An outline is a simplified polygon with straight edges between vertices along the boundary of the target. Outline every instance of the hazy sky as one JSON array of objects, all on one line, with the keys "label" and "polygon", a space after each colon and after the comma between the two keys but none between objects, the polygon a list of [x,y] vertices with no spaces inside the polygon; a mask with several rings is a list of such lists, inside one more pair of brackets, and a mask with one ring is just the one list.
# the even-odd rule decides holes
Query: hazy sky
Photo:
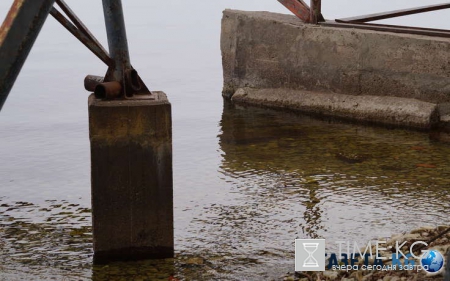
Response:
[{"label": "hazy sky", "polygon": [[[228,8],[250,10],[264,10],[278,12],[288,13],[286,9],[275,0],[217,0],[213,1],[203,0],[192,1],[170,0],[152,0],[152,6],[163,11],[170,13],[169,7],[175,9],[182,8],[186,8],[186,11],[196,16],[202,16],[206,13],[210,13],[215,14],[217,10]],[[426,2],[422,0],[393,0],[389,1],[369,0],[323,0],[323,12],[326,18],[330,19],[378,12],[413,7],[443,3],[443,0],[427,0]],[[434,26],[444,28],[450,28],[450,24],[445,20],[450,14],[450,12],[433,12],[425,15],[406,18],[399,22],[415,25],[421,25]],[[84,9],[86,7],[101,14],[101,1],[83,0],[67,0],[67,4]],[[0,19],[4,18],[13,0],[2,0],[0,3]],[[146,0],[129,0],[122,1],[125,7],[139,6],[142,1],[148,2]],[[165,13],[160,15],[167,16]]]}]

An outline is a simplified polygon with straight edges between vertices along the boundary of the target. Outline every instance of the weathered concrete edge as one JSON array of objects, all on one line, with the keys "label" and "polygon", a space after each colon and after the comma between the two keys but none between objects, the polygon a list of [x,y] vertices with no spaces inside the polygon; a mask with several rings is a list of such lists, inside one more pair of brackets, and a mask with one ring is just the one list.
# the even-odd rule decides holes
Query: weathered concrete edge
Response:
[{"label": "weathered concrete edge", "polygon": [[425,130],[435,127],[439,122],[440,117],[438,104],[421,101],[414,99],[396,97],[363,95],[359,96],[331,93],[315,92],[278,88],[279,89],[265,89],[239,88],[232,97],[232,101],[236,103],[262,106],[272,108],[280,108],[321,115],[368,122],[386,125],[390,125],[420,129]]}]

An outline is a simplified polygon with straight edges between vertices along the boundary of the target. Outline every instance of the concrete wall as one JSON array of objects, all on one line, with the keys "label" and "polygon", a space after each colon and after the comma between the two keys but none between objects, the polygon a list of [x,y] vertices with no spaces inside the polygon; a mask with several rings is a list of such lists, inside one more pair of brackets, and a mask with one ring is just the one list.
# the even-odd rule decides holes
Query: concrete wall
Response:
[{"label": "concrete wall", "polygon": [[294,16],[262,12],[248,12],[227,10],[223,13],[221,44],[223,59],[224,83],[224,95],[230,97],[239,88],[284,88],[350,95],[364,95],[412,98],[433,103],[441,103],[450,102],[450,39],[352,29],[346,29],[306,25]]}]

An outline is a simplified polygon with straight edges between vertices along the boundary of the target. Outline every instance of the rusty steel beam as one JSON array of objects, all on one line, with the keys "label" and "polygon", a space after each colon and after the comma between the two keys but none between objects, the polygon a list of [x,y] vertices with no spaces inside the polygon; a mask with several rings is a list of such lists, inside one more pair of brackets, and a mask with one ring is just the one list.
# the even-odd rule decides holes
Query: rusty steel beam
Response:
[{"label": "rusty steel beam", "polygon": [[[450,33],[450,30],[446,29],[427,28],[421,27],[406,26],[394,25],[381,24],[369,23],[356,23],[358,24],[370,27],[380,27],[393,30],[397,29],[406,30],[410,30],[423,32],[422,36],[423,35],[427,35],[434,36],[434,34],[443,34]],[[431,32],[429,34],[425,33],[427,32]],[[347,23],[350,24],[354,24],[352,23]]]},{"label": "rusty steel beam", "polygon": [[321,22],[320,25],[325,26],[331,27],[348,28],[353,28],[371,30],[387,32],[412,34],[439,37],[450,38],[450,30],[435,29],[427,28],[420,28],[403,26],[389,25],[376,24],[360,23],[347,23],[332,21]]},{"label": "rusty steel beam", "polygon": [[450,4],[440,4],[436,5],[432,5],[415,8],[405,9],[387,12],[372,14],[354,17],[341,19],[336,19],[336,22],[343,23],[343,22],[354,23],[362,23],[386,19],[410,15],[439,10],[446,9],[450,8]]},{"label": "rusty steel beam", "polygon": [[124,82],[125,72],[132,69],[130,59],[123,11],[121,0],[103,0],[103,7],[106,27],[110,56],[116,62],[112,70],[105,78],[105,82],[115,81],[120,82]]},{"label": "rusty steel beam", "polygon": [[104,79],[104,83],[111,82],[118,82],[123,86],[120,97],[125,98],[138,98],[139,94],[141,97],[147,98],[153,94],[151,92],[147,87],[131,64],[128,46],[123,10],[121,0],[103,0],[103,6],[107,35],[110,55],[114,62],[113,67],[109,67]]},{"label": "rusty steel beam", "polygon": [[[83,23],[64,1],[65,0],[56,0],[56,2],[61,9],[69,18],[72,22],[78,29],[80,31],[89,39],[91,44],[92,44],[97,47],[95,48],[100,50],[100,55],[101,53],[103,58],[108,57],[111,62],[107,51]],[[106,63],[101,57],[100,59]]]},{"label": "rusty steel beam", "polygon": [[321,13],[321,0],[311,0],[310,3],[310,23],[316,24],[320,21]]},{"label": "rusty steel beam", "polygon": [[278,0],[278,1],[291,11],[295,15],[303,21],[303,22],[308,23],[310,22],[311,14],[310,8],[308,6],[303,0]]},{"label": "rusty steel beam", "polygon": [[3,106],[15,81],[16,80],[29,53],[48,15],[55,1],[56,0],[15,0],[12,5],[0,29],[0,111]]},{"label": "rusty steel beam", "polygon": [[112,66],[115,64],[109,56],[106,50],[98,43],[98,44],[90,38],[86,36],[86,34],[75,26],[58,11],[53,7],[50,12],[51,15],[63,26],[74,36],[90,50],[101,60],[108,66]]}]

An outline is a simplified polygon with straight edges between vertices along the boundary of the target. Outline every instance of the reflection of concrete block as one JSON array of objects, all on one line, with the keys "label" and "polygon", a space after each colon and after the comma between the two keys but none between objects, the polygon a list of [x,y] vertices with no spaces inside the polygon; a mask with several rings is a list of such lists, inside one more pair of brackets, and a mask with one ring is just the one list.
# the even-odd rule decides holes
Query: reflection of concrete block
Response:
[{"label": "reflection of concrete block", "polygon": [[161,258],[172,257],[174,249],[173,224],[172,144],[171,125],[171,106],[163,92],[155,92],[157,100],[115,100],[105,101],[96,99],[92,94],[89,98],[89,115],[92,174],[92,197],[94,248],[94,260],[100,263],[112,260],[130,260],[146,258]]}]

